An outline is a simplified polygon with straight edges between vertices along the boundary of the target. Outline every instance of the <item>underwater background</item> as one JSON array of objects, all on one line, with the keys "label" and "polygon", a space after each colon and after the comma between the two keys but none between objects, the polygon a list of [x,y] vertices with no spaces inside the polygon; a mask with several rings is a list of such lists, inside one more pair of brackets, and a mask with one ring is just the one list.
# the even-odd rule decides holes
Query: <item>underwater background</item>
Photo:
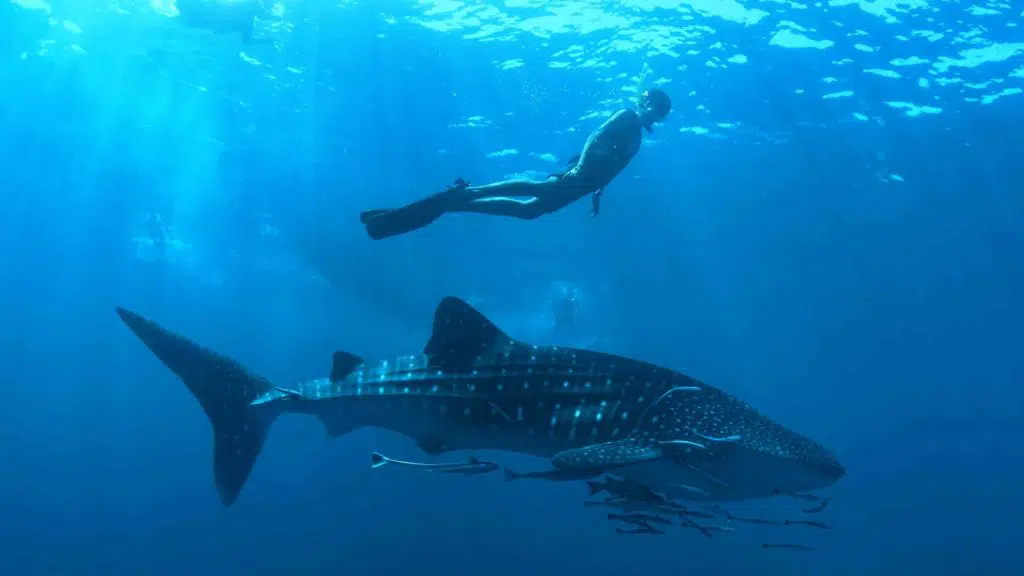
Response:
[{"label": "underwater background", "polygon": [[[1024,385],[1024,166],[1021,155],[1024,120],[1024,6],[1016,2],[643,0],[617,1],[285,0],[257,23],[261,44],[183,24],[172,1],[9,0],[0,4],[0,321],[3,397],[0,410],[0,574],[589,574],[1024,575],[1021,542]],[[370,428],[330,441],[317,420],[292,415],[279,419],[237,504],[224,509],[212,484],[210,425],[189,392],[118,321],[113,306],[124,305],[239,360],[277,383],[325,376],[336,348],[371,357],[418,352],[428,337],[434,305],[447,294],[465,298],[521,341],[593,348],[663,364],[735,394],[773,418],[834,448],[849,474],[828,491],[831,529],[785,537],[815,548],[809,553],[759,549],[771,527],[751,526],[712,540],[678,529],[659,537],[618,536],[600,512],[582,509],[582,484],[504,483],[499,475],[453,478],[368,468],[371,449],[410,459],[423,458],[411,440]],[[558,171],[608,113],[631,103],[641,82],[670,92],[675,110],[606,194],[601,218],[590,219],[586,200],[533,222],[457,214],[408,236],[372,243],[357,220],[358,211],[412,201],[461,176],[475,182]],[[579,294],[581,318],[570,334],[553,330],[552,308],[568,293]],[[798,506],[777,498],[748,508]]]}]

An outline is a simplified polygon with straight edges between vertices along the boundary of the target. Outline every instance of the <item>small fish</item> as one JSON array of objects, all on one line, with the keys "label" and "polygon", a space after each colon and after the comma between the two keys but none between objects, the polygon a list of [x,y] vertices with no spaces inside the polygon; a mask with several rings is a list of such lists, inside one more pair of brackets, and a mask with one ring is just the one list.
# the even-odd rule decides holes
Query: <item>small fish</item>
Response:
[{"label": "small fish", "polygon": [[635,529],[630,529],[616,528],[616,532],[619,534],[655,534],[662,535],[666,533],[661,530],[648,526],[639,528]]},{"label": "small fish", "polygon": [[697,517],[699,518],[710,519],[715,517],[715,515],[711,513],[703,511],[697,510],[684,509],[677,512],[681,516]]},{"label": "small fish", "polygon": [[822,498],[813,494],[807,493],[793,493],[785,492],[777,488],[773,491],[776,495],[780,495],[787,496],[794,499],[806,501],[811,502],[818,502],[822,500]]},{"label": "small fish", "polygon": [[687,518],[683,518],[681,524],[682,527],[687,527],[692,528],[702,533],[705,537],[709,539],[713,537],[710,530],[705,527],[698,524]]},{"label": "small fish", "polygon": [[778,525],[779,521],[758,518],[744,517],[738,517],[727,513],[727,520],[735,521],[752,524],[769,525]]},{"label": "small fish", "polygon": [[389,464],[402,467],[411,468],[433,472],[468,475],[474,475],[487,473],[500,469],[498,465],[494,463],[480,460],[471,456],[466,462],[450,463],[429,463],[404,461],[390,458],[377,452],[373,452],[371,456],[371,468],[377,468]]},{"label": "small fish", "polygon": [[813,507],[804,509],[802,511],[808,514],[816,514],[822,512],[828,505],[830,501],[830,498],[823,498],[819,504]]},{"label": "small fish", "polygon": [[737,531],[733,528],[725,526],[713,525],[705,525],[701,527],[706,531],[729,532],[734,532]]},{"label": "small fish", "polygon": [[671,525],[670,521],[664,518],[655,515],[635,513],[633,514],[625,514],[609,513],[607,516],[609,520],[614,520],[641,525],[657,524],[666,525]]},{"label": "small fish", "polygon": [[830,529],[832,527],[822,522],[808,520],[785,520],[784,524],[788,526],[791,525],[804,525],[813,527],[821,529]]},{"label": "small fish", "polygon": [[601,501],[584,501],[584,508],[591,508],[595,507],[604,508],[609,508],[629,512],[650,512],[672,514],[677,512],[674,510],[667,510],[656,505],[644,502],[622,501],[613,502]]},{"label": "small fish", "polygon": [[762,549],[786,549],[804,551],[812,551],[813,549],[809,546],[798,544],[761,544]]},{"label": "small fish", "polygon": [[672,483],[668,485],[675,489],[676,492],[685,492],[701,498],[709,498],[712,496],[707,491],[687,485],[678,483]]}]

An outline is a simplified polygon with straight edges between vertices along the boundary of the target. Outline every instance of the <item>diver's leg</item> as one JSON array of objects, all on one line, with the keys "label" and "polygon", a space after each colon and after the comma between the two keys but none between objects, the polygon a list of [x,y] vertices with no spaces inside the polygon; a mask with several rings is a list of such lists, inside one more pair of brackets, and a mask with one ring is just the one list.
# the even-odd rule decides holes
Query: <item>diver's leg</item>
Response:
[{"label": "diver's leg", "polygon": [[397,209],[378,209],[365,211],[360,214],[360,220],[366,226],[367,232],[372,239],[380,239],[401,235],[429,225],[445,213],[445,191],[412,203]]},{"label": "diver's leg", "polygon": [[483,186],[468,188],[460,201],[455,201],[446,211],[451,212],[465,212],[510,217],[531,220],[555,211],[572,202],[572,198],[566,192],[564,182],[557,178],[550,178],[544,181],[511,180]]},{"label": "diver's leg", "polygon": [[371,238],[378,239],[404,234],[428,225],[447,212],[468,212],[526,219],[533,219],[561,208],[574,200],[567,180],[551,179],[544,181],[512,180],[476,187],[470,187],[461,181],[447,190],[394,210],[370,210],[361,213],[360,218]]},{"label": "diver's leg", "polygon": [[458,179],[455,186],[449,186],[447,190],[427,197],[396,209],[378,209],[363,211],[360,215],[360,220],[365,226],[370,237],[374,239],[382,239],[407,233],[426,226],[433,222],[445,213],[447,207],[454,204],[459,194],[464,193],[469,186],[463,181]]},{"label": "diver's leg", "polygon": [[449,212],[462,212],[501,216],[530,220],[537,218],[551,211],[546,205],[534,197],[520,199],[511,197],[504,197],[499,196],[478,199],[458,205],[447,210]]}]

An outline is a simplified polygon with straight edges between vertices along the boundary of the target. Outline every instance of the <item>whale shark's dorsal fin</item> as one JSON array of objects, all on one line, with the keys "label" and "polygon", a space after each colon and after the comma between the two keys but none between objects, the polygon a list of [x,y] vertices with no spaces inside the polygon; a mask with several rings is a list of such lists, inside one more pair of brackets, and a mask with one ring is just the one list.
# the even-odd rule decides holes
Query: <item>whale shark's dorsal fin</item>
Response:
[{"label": "whale shark's dorsal fin", "polygon": [[446,297],[440,302],[435,311],[432,333],[424,349],[424,354],[430,357],[431,363],[446,370],[455,371],[468,369],[481,353],[494,346],[510,346],[514,344],[513,340],[485,316],[463,300],[453,297]]},{"label": "whale shark's dorsal fin", "polygon": [[330,381],[335,382],[343,380],[359,366],[363,363],[363,359],[357,356],[347,352],[338,350],[333,354],[332,366],[330,374]]}]

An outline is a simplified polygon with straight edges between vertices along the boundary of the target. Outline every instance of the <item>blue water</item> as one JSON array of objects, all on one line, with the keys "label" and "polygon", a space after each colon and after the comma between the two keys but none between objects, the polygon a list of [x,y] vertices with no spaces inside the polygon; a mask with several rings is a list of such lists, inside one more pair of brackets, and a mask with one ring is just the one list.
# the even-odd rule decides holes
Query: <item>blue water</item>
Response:
[{"label": "blue water", "polygon": [[[1024,166],[1021,155],[1024,120],[1024,8],[1016,2],[666,0],[590,1],[285,0],[258,24],[260,43],[186,27],[171,2],[13,0],[0,4],[0,294],[2,401],[0,408],[0,574],[587,574],[1010,575],[1024,572],[1019,550],[1024,396]],[[368,468],[371,449],[410,459],[422,458],[412,441],[375,429],[328,441],[317,421],[293,415],[278,421],[237,504],[225,510],[212,486],[210,425],[189,392],[117,321],[115,303],[138,311],[281,382],[324,376],[338,347],[369,357],[417,351],[427,339],[434,304],[446,294],[468,299],[519,340],[591,347],[671,366],[734,393],[772,417],[832,447],[850,472],[828,493],[830,532],[751,527],[711,540],[677,529],[662,537],[619,537],[599,511],[581,509],[581,485],[507,484],[497,477],[451,478]],[[632,100],[641,77],[673,94],[675,110],[605,195],[601,217],[592,220],[586,201],[530,223],[473,215],[447,216],[424,231],[380,242],[367,240],[356,216],[360,210],[397,205],[431,193],[458,176],[476,182],[557,171],[605,116]],[[581,295],[581,321],[571,334],[553,331],[552,306],[571,288]],[[766,541],[798,541],[816,548],[811,554],[761,550]],[[165,223],[167,246],[156,246],[145,222],[154,213]],[[534,467],[532,459],[483,454]]]}]

